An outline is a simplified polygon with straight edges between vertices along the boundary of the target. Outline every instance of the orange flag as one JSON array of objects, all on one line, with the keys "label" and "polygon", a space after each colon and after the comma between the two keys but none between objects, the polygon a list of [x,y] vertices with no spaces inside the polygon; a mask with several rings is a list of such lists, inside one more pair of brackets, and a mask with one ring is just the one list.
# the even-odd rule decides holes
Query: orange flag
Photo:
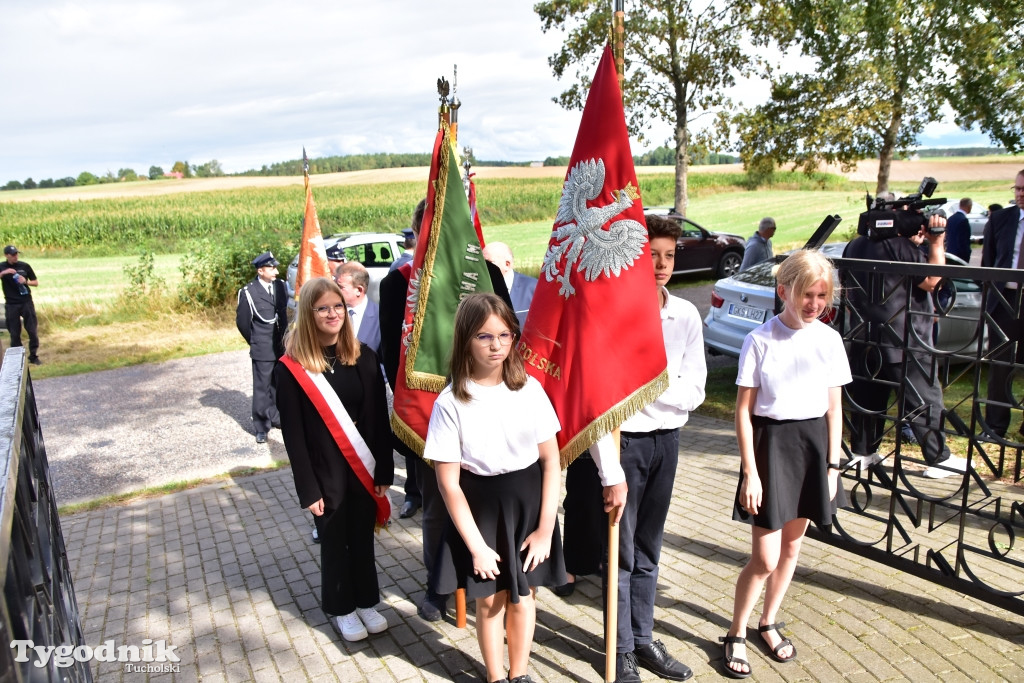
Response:
[{"label": "orange flag", "polygon": [[306,198],[302,234],[295,284],[295,299],[298,301],[302,285],[308,280],[320,277],[332,277],[327,258],[308,175],[305,176]]},{"label": "orange flag", "polygon": [[582,452],[668,388],[667,363],[659,311],[652,292],[653,268],[647,232],[611,49],[606,47],[588,96],[541,273],[519,345],[528,372],[543,384],[563,427],[557,437],[563,468]]}]

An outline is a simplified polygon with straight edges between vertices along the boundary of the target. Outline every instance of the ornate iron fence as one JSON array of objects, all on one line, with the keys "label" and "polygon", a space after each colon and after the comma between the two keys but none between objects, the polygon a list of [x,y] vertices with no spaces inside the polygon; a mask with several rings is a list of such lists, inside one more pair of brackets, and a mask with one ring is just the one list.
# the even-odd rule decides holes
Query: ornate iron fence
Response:
[{"label": "ornate iron fence", "polygon": [[[0,683],[30,681],[92,681],[89,662],[71,655],[77,647],[79,656],[85,653],[80,620],[55,501],[24,348],[7,349],[0,370],[0,573],[4,594],[0,606]],[[66,646],[67,656],[59,658],[50,655],[43,666],[36,666],[41,660],[26,643],[20,655],[14,641],[32,641],[32,646]],[[64,666],[57,666],[58,658]]]},{"label": "ornate iron fence", "polygon": [[[842,480],[851,505],[840,511],[831,529],[810,529],[811,536],[878,562],[927,579],[1024,615],[1024,548],[1015,539],[1024,529],[1023,425],[1019,427],[1024,406],[1024,350],[1021,346],[1020,289],[1003,291],[1002,282],[1024,283],[1024,271],[966,267],[835,259],[844,288],[836,322],[850,350],[855,382],[844,389],[847,464]],[[930,465],[923,453],[940,451],[940,433],[953,455],[968,458],[967,468],[942,479],[923,476]],[[945,279],[928,298],[930,310],[911,310],[910,295],[923,277],[937,275]],[[990,418],[1002,409],[1011,415],[1011,425],[1001,437]],[[856,452],[873,439],[863,439],[866,430],[882,438],[876,453]],[[927,383],[942,388],[942,406],[929,406]],[[868,311],[856,294],[871,291],[877,305]],[[863,400],[865,387],[874,404]],[[851,294],[860,308],[851,305]]]}]

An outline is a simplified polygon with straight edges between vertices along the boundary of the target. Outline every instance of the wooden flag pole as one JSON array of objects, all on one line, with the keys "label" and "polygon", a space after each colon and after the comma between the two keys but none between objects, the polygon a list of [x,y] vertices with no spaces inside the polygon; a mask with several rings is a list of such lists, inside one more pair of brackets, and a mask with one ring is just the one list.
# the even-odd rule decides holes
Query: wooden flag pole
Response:
[{"label": "wooden flag pole", "polygon": [[[616,678],[617,618],[618,608],[619,527],[615,520],[618,513],[618,508],[613,508],[608,514],[608,549],[606,565],[606,627],[606,664],[605,679],[607,683],[613,683]],[[620,428],[615,428],[611,434],[615,450],[616,460],[619,460]]]},{"label": "wooden flag pole", "polygon": [[[607,577],[606,632],[606,662],[605,681],[612,683],[616,680],[616,658],[618,602],[619,529],[615,519],[618,513],[618,508],[609,511],[608,546],[608,554],[606,564]],[[613,34],[613,50],[620,93],[623,91],[624,71],[624,0],[615,0],[614,5]],[[612,433],[616,456],[619,461],[620,428],[616,428]]]}]

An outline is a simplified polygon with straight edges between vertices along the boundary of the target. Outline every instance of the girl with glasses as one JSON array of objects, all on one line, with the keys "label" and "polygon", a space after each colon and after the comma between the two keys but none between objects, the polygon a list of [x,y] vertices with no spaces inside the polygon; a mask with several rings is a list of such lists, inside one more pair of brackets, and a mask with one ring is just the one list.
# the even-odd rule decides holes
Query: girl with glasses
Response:
[{"label": "girl with glasses", "polygon": [[[555,437],[561,426],[540,383],[527,375],[520,355],[512,348],[519,322],[507,304],[495,294],[472,294],[461,302],[456,312],[449,385],[437,396],[429,424],[423,458],[434,461],[438,484],[451,518],[436,573],[436,593],[447,594],[461,587],[476,601],[477,636],[489,681],[531,682],[527,669],[535,622],[535,586],[553,587],[566,582],[556,517],[560,470],[559,453]],[[507,635],[509,665],[508,678],[504,669],[503,641]]]},{"label": "girl with glasses", "polygon": [[374,529],[385,524],[390,516],[390,502],[385,493],[393,481],[394,466],[384,381],[376,355],[367,345],[358,343],[338,285],[325,277],[308,281],[301,287],[295,323],[285,339],[285,352],[274,372],[283,435],[300,505],[312,512],[321,544],[321,604],[332,625],[348,641],[358,641],[388,628],[387,620],[374,609],[380,598],[374,551]]}]

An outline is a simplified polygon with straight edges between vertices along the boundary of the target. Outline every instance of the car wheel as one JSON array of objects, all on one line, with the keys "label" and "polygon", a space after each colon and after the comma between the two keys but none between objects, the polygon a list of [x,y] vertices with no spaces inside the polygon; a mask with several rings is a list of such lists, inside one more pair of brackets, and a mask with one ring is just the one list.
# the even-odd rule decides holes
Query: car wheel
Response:
[{"label": "car wheel", "polygon": [[738,271],[742,260],[741,255],[734,251],[730,251],[723,254],[719,260],[716,271],[718,278],[730,277]]}]

